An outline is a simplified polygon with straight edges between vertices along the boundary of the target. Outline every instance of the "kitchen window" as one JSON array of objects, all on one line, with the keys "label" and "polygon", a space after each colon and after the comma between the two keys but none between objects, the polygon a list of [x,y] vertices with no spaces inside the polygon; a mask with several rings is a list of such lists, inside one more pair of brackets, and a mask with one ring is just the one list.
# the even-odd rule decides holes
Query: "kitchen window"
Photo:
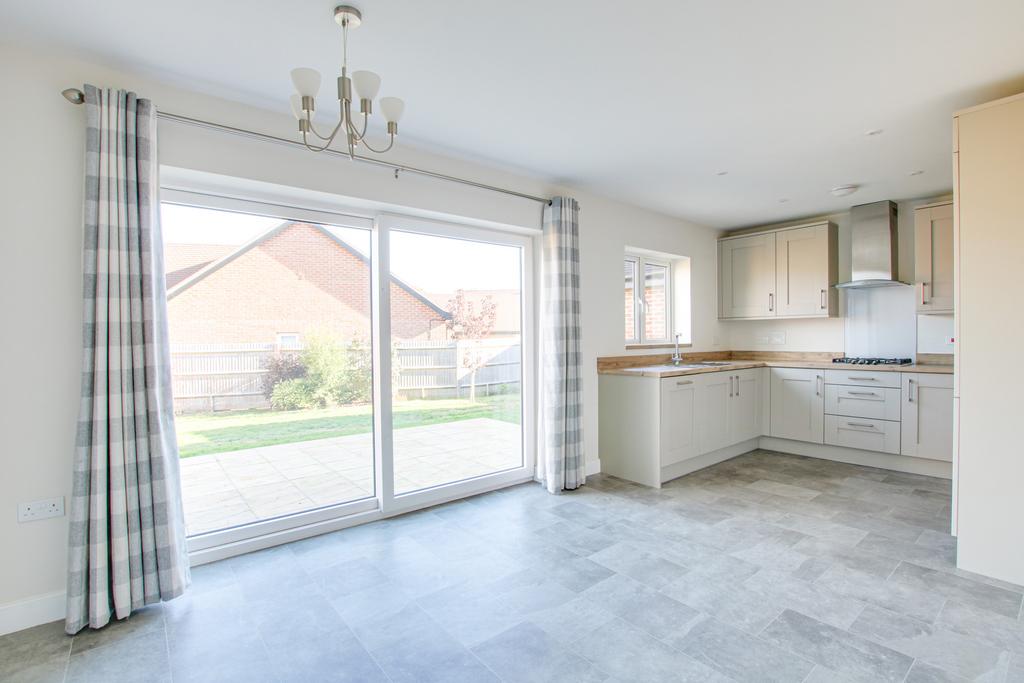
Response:
[{"label": "kitchen window", "polygon": [[673,269],[670,261],[637,254],[625,256],[624,267],[625,340],[627,344],[648,344],[672,342],[673,314],[672,293]]}]

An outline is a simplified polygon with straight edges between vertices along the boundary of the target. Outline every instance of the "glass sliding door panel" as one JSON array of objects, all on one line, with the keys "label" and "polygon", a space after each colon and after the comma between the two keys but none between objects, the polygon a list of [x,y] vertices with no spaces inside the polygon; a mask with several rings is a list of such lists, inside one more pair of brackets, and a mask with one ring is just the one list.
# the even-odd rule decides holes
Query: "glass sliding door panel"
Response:
[{"label": "glass sliding door panel", "polygon": [[523,247],[399,230],[390,230],[390,276],[394,484],[396,496],[521,467],[524,462],[522,427],[523,328]]},{"label": "glass sliding door panel", "polygon": [[375,496],[372,392],[370,230],[165,203],[162,218],[174,403],[188,535],[217,531]]}]

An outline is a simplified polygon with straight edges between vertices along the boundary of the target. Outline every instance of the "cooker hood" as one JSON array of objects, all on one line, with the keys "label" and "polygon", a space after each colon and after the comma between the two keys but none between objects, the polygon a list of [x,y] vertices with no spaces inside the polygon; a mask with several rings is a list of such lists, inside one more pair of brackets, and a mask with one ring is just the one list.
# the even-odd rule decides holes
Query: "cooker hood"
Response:
[{"label": "cooker hood", "polygon": [[836,284],[837,288],[847,289],[904,286],[910,285],[899,279],[898,266],[897,205],[892,201],[886,200],[852,207],[850,211],[851,229],[851,281]]}]

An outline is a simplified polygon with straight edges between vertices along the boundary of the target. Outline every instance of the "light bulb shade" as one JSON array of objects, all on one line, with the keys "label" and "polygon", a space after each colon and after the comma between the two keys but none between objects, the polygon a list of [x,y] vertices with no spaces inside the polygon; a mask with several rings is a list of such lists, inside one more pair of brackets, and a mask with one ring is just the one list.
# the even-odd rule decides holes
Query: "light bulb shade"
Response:
[{"label": "light bulb shade", "polygon": [[293,115],[300,120],[303,118],[303,113],[301,105],[302,96],[298,94],[292,94],[289,99]]},{"label": "light bulb shade", "polygon": [[391,122],[398,123],[403,115],[404,109],[404,102],[400,98],[392,97],[386,97],[380,99],[380,105],[381,111],[387,122]]},{"label": "light bulb shade", "polygon": [[302,67],[291,70],[291,75],[292,81],[299,95],[310,97],[315,97],[320,89],[321,77],[317,71],[310,68]]},{"label": "light bulb shade", "polygon": [[357,95],[361,99],[373,100],[379,92],[381,85],[381,78],[376,73],[369,71],[357,71],[352,74],[353,81]]}]

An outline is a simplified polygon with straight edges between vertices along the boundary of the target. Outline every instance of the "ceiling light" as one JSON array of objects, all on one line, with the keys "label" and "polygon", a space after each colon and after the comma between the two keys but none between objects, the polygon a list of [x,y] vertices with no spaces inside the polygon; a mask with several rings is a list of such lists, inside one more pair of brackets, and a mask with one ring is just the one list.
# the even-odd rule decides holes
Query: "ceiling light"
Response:
[{"label": "ceiling light", "polygon": [[831,194],[837,197],[841,197],[850,195],[856,192],[859,188],[859,186],[855,184],[838,185],[831,189]]},{"label": "ceiling light", "polygon": [[723,176],[728,175],[728,173],[730,172],[722,170],[724,171],[719,171],[715,172],[715,175],[718,176]]},{"label": "ceiling light", "polygon": [[876,129],[872,129],[865,132],[866,137],[867,136],[876,136],[880,135],[884,132],[882,128],[878,128]]},{"label": "ceiling light", "polygon": [[912,176],[918,176],[923,174],[925,172],[922,170],[914,170],[907,175]]},{"label": "ceiling light", "polygon": [[777,201],[780,203],[786,203],[790,200],[787,198],[781,198]]},{"label": "ceiling light", "polygon": [[[323,135],[314,128],[312,119],[315,108],[315,99],[320,89],[321,77],[316,70],[304,67],[295,69],[290,73],[297,92],[290,97],[291,108],[297,120],[304,145],[312,151],[321,152],[329,148],[340,131],[344,133],[344,141],[349,156],[354,158],[356,149],[362,146],[374,153],[383,153],[392,149],[398,130],[398,123],[404,110],[404,103],[400,98],[388,97],[380,98],[380,109],[387,124],[388,144],[384,149],[376,149],[369,144],[366,138],[369,118],[373,113],[373,102],[380,90],[381,78],[371,71],[355,71],[350,78],[348,73],[347,50],[348,29],[360,26],[362,21],[361,14],[357,8],[346,5],[340,5],[334,8],[334,20],[342,28],[342,65],[341,74],[337,79],[337,87],[339,107],[339,120],[327,136]],[[353,83],[356,97],[359,101],[359,112],[353,112]],[[310,133],[320,140],[323,144],[309,144]]]}]

